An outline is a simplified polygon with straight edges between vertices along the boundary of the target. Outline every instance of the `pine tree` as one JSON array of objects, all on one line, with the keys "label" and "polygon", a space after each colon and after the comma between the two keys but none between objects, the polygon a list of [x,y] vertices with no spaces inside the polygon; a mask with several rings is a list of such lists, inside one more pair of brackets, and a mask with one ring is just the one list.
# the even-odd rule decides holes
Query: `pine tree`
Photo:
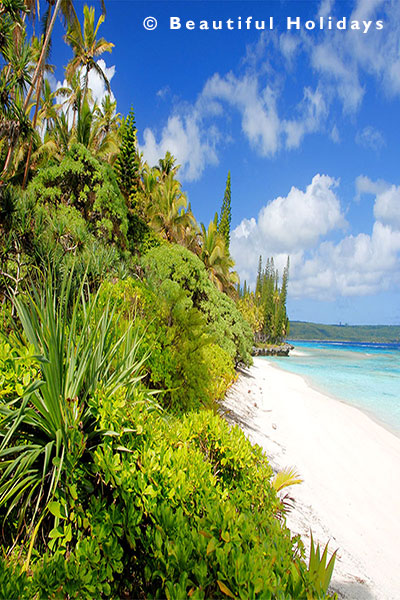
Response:
[{"label": "pine tree", "polygon": [[231,176],[229,170],[227,179],[225,193],[221,209],[220,218],[218,226],[218,231],[224,238],[227,251],[229,252],[230,236],[231,214]]},{"label": "pine tree", "polygon": [[262,265],[262,257],[260,254],[259,258],[258,269],[256,283],[256,287],[255,292],[256,298],[260,298],[261,297],[262,289],[263,278]]},{"label": "pine tree", "polygon": [[120,152],[115,163],[114,168],[117,175],[117,179],[120,189],[126,200],[131,208],[135,205],[135,197],[139,187],[140,174],[139,173],[139,165],[140,163],[137,148],[137,131],[133,109],[132,108],[122,124],[122,136]]}]

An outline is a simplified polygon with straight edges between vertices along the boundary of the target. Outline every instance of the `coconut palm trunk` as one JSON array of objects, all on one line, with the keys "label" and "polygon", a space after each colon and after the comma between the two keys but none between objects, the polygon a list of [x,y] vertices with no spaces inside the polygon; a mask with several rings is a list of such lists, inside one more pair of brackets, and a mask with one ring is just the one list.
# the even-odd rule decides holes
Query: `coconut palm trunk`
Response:
[{"label": "coconut palm trunk", "polygon": [[53,30],[56,18],[61,6],[62,0],[57,0],[56,6],[55,6],[51,20],[47,29],[40,56],[33,76],[31,86],[29,90],[25,99],[24,106],[24,110],[27,109],[33,92],[40,74],[42,72],[42,68],[50,38]]}]

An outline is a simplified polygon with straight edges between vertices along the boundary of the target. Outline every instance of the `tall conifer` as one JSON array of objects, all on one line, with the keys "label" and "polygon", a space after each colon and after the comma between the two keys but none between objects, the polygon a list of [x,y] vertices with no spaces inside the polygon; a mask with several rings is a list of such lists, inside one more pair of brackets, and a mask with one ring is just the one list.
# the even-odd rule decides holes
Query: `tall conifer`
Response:
[{"label": "tall conifer", "polygon": [[132,107],[129,113],[122,123],[122,137],[120,151],[114,166],[115,171],[117,175],[117,180],[122,193],[131,207],[135,205],[135,197],[139,187],[139,181],[140,177],[139,168],[139,158],[137,148],[137,131],[133,109]]},{"label": "tall conifer", "polygon": [[229,252],[230,236],[231,214],[231,176],[229,170],[227,179],[225,192],[223,201],[221,209],[220,218],[218,226],[218,231],[224,238],[227,251]]}]

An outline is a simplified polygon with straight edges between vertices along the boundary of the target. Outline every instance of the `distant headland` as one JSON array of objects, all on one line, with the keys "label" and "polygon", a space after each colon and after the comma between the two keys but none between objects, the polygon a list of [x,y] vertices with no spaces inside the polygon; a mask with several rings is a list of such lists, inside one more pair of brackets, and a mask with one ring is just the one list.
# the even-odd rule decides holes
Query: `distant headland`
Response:
[{"label": "distant headland", "polygon": [[384,325],[365,325],[361,326],[339,325],[331,325],[298,321],[290,321],[290,332],[288,336],[290,340],[340,341],[370,343],[400,343],[400,326]]}]

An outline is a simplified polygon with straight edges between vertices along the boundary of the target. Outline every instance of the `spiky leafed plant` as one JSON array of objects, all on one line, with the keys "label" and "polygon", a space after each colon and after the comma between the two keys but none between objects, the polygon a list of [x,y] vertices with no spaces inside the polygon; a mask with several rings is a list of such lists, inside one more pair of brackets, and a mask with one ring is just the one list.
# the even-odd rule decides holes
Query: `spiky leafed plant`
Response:
[{"label": "spiky leafed plant", "polygon": [[138,360],[137,353],[140,342],[132,325],[121,337],[112,307],[108,304],[99,311],[99,294],[87,296],[88,292],[83,282],[77,294],[72,293],[73,272],[64,276],[59,293],[53,277],[49,277],[41,291],[34,289],[31,295],[16,297],[15,302],[27,341],[33,345],[41,367],[41,380],[30,385],[21,397],[15,397],[5,404],[0,405],[1,424],[0,433],[0,508],[8,515],[12,514],[18,524],[17,532],[31,538],[31,546],[42,521],[48,515],[49,503],[56,497],[65,499],[68,495],[68,484],[77,468],[81,469],[81,480],[90,482],[90,469],[84,467],[103,434],[91,412],[88,400],[100,386],[105,393],[111,395],[121,388],[125,388],[127,395],[139,383],[144,359]]},{"label": "spiky leafed plant", "polygon": [[333,554],[327,563],[328,555],[328,543],[326,544],[321,557],[319,543],[315,547],[313,536],[311,531],[311,544],[309,561],[308,572],[310,578],[314,586],[316,592],[319,598],[325,597],[332,577],[337,553],[337,549]]}]

